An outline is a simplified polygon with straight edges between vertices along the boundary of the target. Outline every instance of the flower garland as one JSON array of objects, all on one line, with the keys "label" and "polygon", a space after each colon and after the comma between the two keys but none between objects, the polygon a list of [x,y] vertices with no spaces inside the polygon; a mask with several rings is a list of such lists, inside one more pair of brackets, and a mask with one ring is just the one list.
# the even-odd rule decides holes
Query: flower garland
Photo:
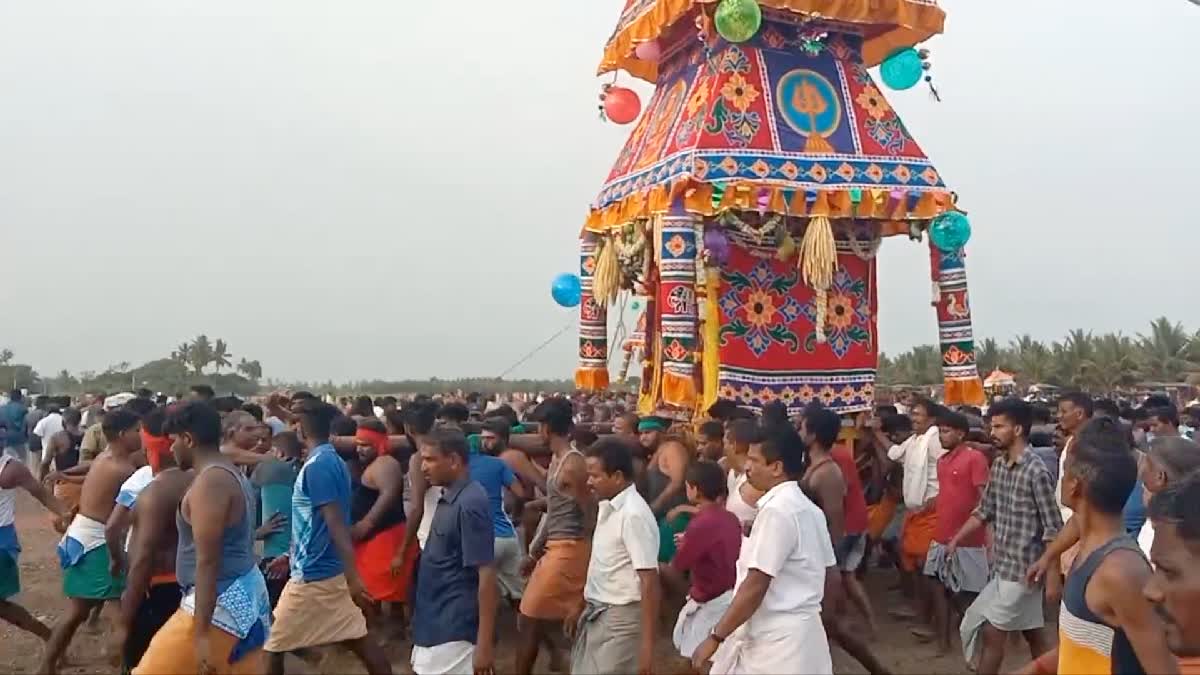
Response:
[{"label": "flower garland", "polygon": [[722,224],[732,227],[742,234],[754,240],[756,244],[761,245],[770,233],[778,234],[780,225],[784,222],[784,215],[775,215],[764,217],[759,225],[753,225],[743,220],[732,211],[725,211],[717,217]]}]

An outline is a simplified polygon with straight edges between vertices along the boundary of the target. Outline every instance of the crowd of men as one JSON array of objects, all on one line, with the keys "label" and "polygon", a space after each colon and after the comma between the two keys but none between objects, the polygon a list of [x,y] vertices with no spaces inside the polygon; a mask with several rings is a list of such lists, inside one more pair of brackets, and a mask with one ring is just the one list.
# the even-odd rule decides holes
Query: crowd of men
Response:
[{"label": "crowd of men", "polygon": [[[495,672],[498,616],[518,616],[514,671],[529,674],[544,650],[550,670],[577,673],[651,673],[660,626],[666,624],[681,667],[709,673],[832,673],[831,642],[876,674],[890,671],[871,648],[878,618],[863,579],[882,567],[898,568],[901,595],[885,609],[911,624],[912,639],[950,654],[957,634],[965,664],[979,673],[999,673],[1014,632],[1029,646],[1026,673],[1194,673],[1200,650],[1200,448],[1182,435],[1175,406],[1153,398],[1134,411],[1070,392],[1051,411],[1014,398],[995,401],[987,411],[948,408],[918,397],[846,420],[816,404],[791,417],[781,405],[757,415],[719,403],[701,426],[554,395],[531,405],[421,397],[405,402],[367,397],[331,404],[303,391],[248,404],[198,386],[182,401],[153,400],[148,391],[117,399],[40,400],[31,412],[16,391],[0,411],[0,617],[47,642],[38,672],[55,673],[75,633],[87,621],[111,628],[113,661],[131,673],[283,673],[287,653],[310,659],[331,644],[347,649],[373,674],[392,672],[384,645],[410,639],[412,670],[420,675]],[[20,589],[14,503],[19,488],[48,508],[63,536],[57,547],[68,611],[50,627],[13,600]],[[1056,613],[1057,637],[1044,629]]]}]

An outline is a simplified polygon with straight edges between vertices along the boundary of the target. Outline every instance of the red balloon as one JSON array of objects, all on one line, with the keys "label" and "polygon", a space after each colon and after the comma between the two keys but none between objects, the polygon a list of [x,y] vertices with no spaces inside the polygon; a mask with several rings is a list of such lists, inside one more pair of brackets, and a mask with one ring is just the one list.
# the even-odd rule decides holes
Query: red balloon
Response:
[{"label": "red balloon", "polygon": [[641,103],[637,94],[632,90],[627,88],[614,86],[607,90],[603,104],[606,117],[616,124],[628,124],[636,120],[641,110]]}]

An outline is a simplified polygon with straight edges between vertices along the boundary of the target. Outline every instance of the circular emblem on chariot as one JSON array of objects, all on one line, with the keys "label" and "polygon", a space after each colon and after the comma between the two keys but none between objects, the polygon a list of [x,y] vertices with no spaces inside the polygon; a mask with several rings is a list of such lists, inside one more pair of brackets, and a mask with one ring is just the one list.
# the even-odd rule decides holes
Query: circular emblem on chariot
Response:
[{"label": "circular emblem on chariot", "polygon": [[841,104],[835,86],[823,75],[809,69],[796,69],[788,72],[780,78],[776,87],[776,105],[783,120],[800,135],[807,137],[814,135],[824,138],[831,136],[839,127],[842,115]]}]

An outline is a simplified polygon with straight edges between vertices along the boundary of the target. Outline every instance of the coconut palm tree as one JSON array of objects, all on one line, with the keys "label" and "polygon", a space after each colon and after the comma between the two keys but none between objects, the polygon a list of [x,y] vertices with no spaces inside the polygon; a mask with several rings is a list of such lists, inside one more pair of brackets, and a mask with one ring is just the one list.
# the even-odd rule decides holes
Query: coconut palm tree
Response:
[{"label": "coconut palm tree", "polygon": [[259,380],[262,376],[262,368],[258,360],[248,361],[243,357],[237,365],[237,370],[251,380]]},{"label": "coconut palm tree", "polygon": [[1181,323],[1173,323],[1165,317],[1161,317],[1152,322],[1149,333],[1138,335],[1138,359],[1142,377],[1152,381],[1165,382],[1180,382],[1197,366],[1196,347],[1192,336],[1183,327]]},{"label": "coconut palm tree", "polygon": [[995,338],[986,338],[977,343],[976,348],[976,360],[978,369],[981,375],[985,376],[993,371],[1004,367],[1002,362],[1006,360],[1007,356]]},{"label": "coconut palm tree", "polygon": [[171,359],[186,366],[190,364],[192,345],[188,342],[183,342],[172,351],[171,355]]},{"label": "coconut palm tree", "polygon": [[1027,384],[1033,384],[1043,382],[1053,373],[1054,365],[1054,357],[1052,351],[1043,343],[1034,339],[1027,333],[1012,340],[1011,345],[1015,367],[1019,377]]},{"label": "coconut palm tree", "polygon": [[217,339],[213,348],[212,361],[215,371],[219,373],[223,367],[228,367],[232,365],[231,359],[233,355],[229,352],[227,343],[222,339]]},{"label": "coconut palm tree", "polygon": [[1092,373],[1095,367],[1093,339],[1092,334],[1081,329],[1073,329],[1062,342],[1055,342],[1052,346],[1054,361],[1052,368],[1053,379],[1057,380],[1057,384],[1065,385],[1080,389],[1087,388],[1091,381]]},{"label": "coconut palm tree", "polygon": [[201,374],[204,368],[213,362],[214,358],[214,351],[213,346],[209,339],[206,335],[201,334],[192,342],[189,352],[189,363],[197,375]]},{"label": "coconut palm tree", "polygon": [[1137,346],[1132,339],[1119,333],[1114,334],[1104,334],[1094,340],[1093,367],[1091,374],[1092,384],[1098,391],[1107,393],[1136,383],[1139,379],[1138,366],[1138,351]]}]

